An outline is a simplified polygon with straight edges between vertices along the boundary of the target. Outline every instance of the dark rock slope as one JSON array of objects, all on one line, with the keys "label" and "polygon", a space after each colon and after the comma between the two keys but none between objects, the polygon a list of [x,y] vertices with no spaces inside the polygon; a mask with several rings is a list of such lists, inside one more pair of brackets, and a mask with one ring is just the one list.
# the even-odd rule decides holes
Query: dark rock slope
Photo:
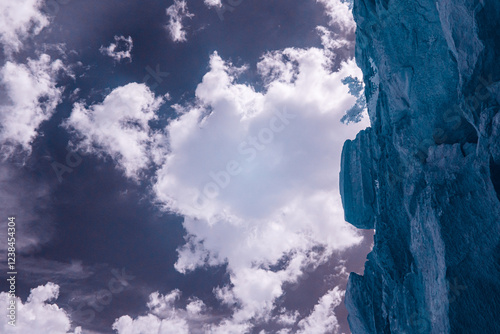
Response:
[{"label": "dark rock slope", "polygon": [[352,333],[500,333],[500,6],[499,0],[355,0],[353,10],[357,25],[356,59],[363,72],[371,127],[359,133],[355,140],[345,142],[342,156],[341,193],[347,221],[359,228],[376,230],[374,247],[367,260],[363,276],[351,273],[345,297]]}]

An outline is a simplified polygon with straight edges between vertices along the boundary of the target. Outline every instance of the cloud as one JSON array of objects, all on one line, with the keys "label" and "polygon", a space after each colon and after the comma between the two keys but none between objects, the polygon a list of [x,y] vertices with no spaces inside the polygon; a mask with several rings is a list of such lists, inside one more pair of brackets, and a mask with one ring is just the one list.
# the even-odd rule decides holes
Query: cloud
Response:
[{"label": "cloud", "polygon": [[[53,60],[46,54],[41,54],[38,59],[27,59],[25,64],[7,60],[0,69],[0,185],[0,211],[8,215],[16,216],[17,221],[16,230],[20,237],[17,244],[17,251],[25,254],[37,249],[41,245],[49,241],[52,235],[52,230],[47,218],[42,218],[39,213],[44,210],[48,201],[49,193],[48,185],[29,177],[30,173],[24,173],[16,163],[24,164],[32,149],[32,142],[40,135],[39,128],[42,123],[51,118],[61,100],[63,88],[57,86],[57,79],[60,74],[70,72],[60,60]],[[5,237],[7,230],[7,221],[3,219],[0,223],[0,237]],[[0,253],[5,254],[4,248]]]},{"label": "cloud", "polygon": [[131,53],[133,46],[133,42],[131,36],[126,37],[122,36],[114,36],[115,43],[111,43],[108,47],[101,46],[100,51],[103,54],[108,56],[112,58],[118,62],[128,59],[128,61],[132,62],[132,57]]},{"label": "cloud", "polygon": [[0,70],[0,86],[4,92],[0,94],[0,143],[2,144],[1,155],[6,158],[14,154],[18,147],[27,152],[31,153],[31,143],[38,134],[39,125],[50,118],[61,100],[62,87],[56,87],[58,73],[67,70],[60,60],[52,61],[49,55],[43,54],[37,59],[28,59],[27,64],[23,64],[7,61]]},{"label": "cloud", "polygon": [[121,317],[116,319],[112,327],[119,334],[140,334],[144,333],[153,334],[167,334],[171,333],[182,334],[202,333],[203,324],[207,321],[207,316],[203,314],[206,307],[204,303],[198,299],[191,300],[184,308],[176,308],[175,303],[180,297],[180,290],[174,290],[164,296],[156,292],[151,294],[147,305],[149,310],[147,314],[134,319],[127,315]]},{"label": "cloud", "polygon": [[298,325],[300,329],[296,334],[303,334],[316,333],[314,334],[338,333],[339,326],[334,310],[342,301],[344,292],[340,291],[338,287],[336,287],[329,291],[323,296],[322,296],[312,312],[307,318],[301,320]]},{"label": "cloud", "polygon": [[[306,269],[316,268],[330,259],[333,253],[340,252],[360,243],[362,238],[354,228],[345,222],[338,187],[342,144],[368,125],[366,116],[358,123],[347,126],[340,121],[357,100],[343,82],[346,77],[361,77],[361,72],[352,59],[343,60],[333,67],[332,50],[324,43],[326,48],[289,48],[264,54],[256,66],[265,89],[258,91],[251,85],[239,82],[239,77],[247,68],[237,68],[214,52],[210,59],[210,69],[196,89],[196,99],[190,103],[172,105],[178,116],[167,125],[164,133],[153,131],[149,126],[163,100],[157,97],[143,84],[130,84],[113,90],[101,103],[88,107],[75,103],[71,117],[63,124],[77,133],[81,140],[78,146],[94,153],[111,156],[128,177],[138,179],[142,171],[153,162],[159,167],[153,180],[153,189],[157,199],[165,208],[184,217],[184,227],[187,232],[185,245],[178,249],[179,257],[174,267],[181,273],[187,273],[201,267],[226,265],[231,282],[214,290],[215,296],[232,310],[232,315],[221,320],[206,322],[204,330],[210,333],[242,333],[250,331],[255,324],[270,322],[284,326],[284,332],[293,324],[307,331],[313,320],[303,320],[297,325],[299,314],[284,310],[279,319],[274,316],[279,298],[283,296],[286,283],[296,284]],[[121,334],[131,334],[146,331],[160,333],[168,326],[174,326],[180,332],[193,331],[192,327],[205,312],[196,312],[198,317],[188,317],[190,311],[203,310],[202,302],[180,309],[174,305],[179,293],[165,295],[151,295],[148,314],[134,318],[128,315],[118,318],[112,327]],[[334,320],[333,305],[336,301],[334,292],[330,292],[320,302],[308,319],[325,319],[320,328],[329,328],[325,323]],[[167,11],[173,13],[187,11],[186,5],[176,1]]]},{"label": "cloud", "polygon": [[192,18],[195,14],[191,14],[188,10],[186,1],[182,0],[174,0],[174,4],[167,8],[166,13],[169,18],[169,22],[166,27],[172,40],[175,42],[183,42],[187,41],[186,34],[182,22],[186,18]]},{"label": "cloud", "polygon": [[352,12],[352,1],[348,0],[315,0],[322,4],[325,8],[326,15],[329,16],[330,20],[329,25],[337,28],[346,33],[350,32],[354,32],[356,28],[356,24],[353,17]]},{"label": "cloud", "polygon": [[144,333],[153,334],[165,334],[170,333],[189,334],[187,325],[183,319],[174,318],[170,319],[161,319],[151,314],[145,316],[141,316],[136,319],[133,319],[129,316],[123,316],[116,321],[113,325],[113,329],[117,331],[120,334],[140,334]]},{"label": "cloud", "polygon": [[42,0],[21,0],[17,1],[0,1],[0,11],[2,18],[0,21],[0,43],[3,44],[3,50],[8,55],[21,49],[23,41],[30,35],[37,35],[45,27],[49,25],[49,18],[40,12],[41,7],[44,1]]},{"label": "cloud", "polygon": [[352,14],[352,1],[346,0],[315,0],[324,6],[326,15],[330,18],[328,25],[328,27],[322,26],[317,26],[317,31],[320,35],[322,44],[329,57],[335,60],[336,65],[343,61],[354,57],[356,24]]},{"label": "cloud", "polygon": [[343,250],[359,243],[362,238],[344,220],[338,187],[338,178],[342,145],[347,138],[354,138],[355,134],[367,125],[366,117],[361,123],[347,126],[339,122],[345,112],[355,104],[356,98],[348,94],[348,87],[342,84],[342,78],[362,75],[352,59],[342,63],[339,71],[332,73],[330,59],[323,49],[301,49],[289,48],[265,54],[257,66],[267,89],[258,93],[252,86],[238,83],[236,78],[245,68],[236,68],[214,53],[210,61],[210,69],[196,89],[197,104],[188,106],[175,106],[180,116],[167,126],[170,150],[163,166],[158,172],[154,189],[159,200],[170,210],[184,216],[184,226],[187,231],[186,245],[180,248],[176,269],[182,273],[201,267],[227,263],[231,284],[216,290],[219,299],[235,309],[231,318],[212,328],[214,332],[231,332],[230,327],[246,328],[250,319],[264,320],[273,309],[275,300],[283,294],[283,283],[296,281],[305,266],[323,264],[333,252]]},{"label": "cloud", "polygon": [[319,334],[324,333],[338,333],[339,326],[334,310],[342,301],[344,292],[340,291],[338,287],[336,287],[323,296],[321,298],[311,314],[306,318],[301,320],[299,323],[300,330],[297,334],[302,334],[315,333]]},{"label": "cloud", "polygon": [[209,8],[214,7],[221,7],[222,5],[222,0],[204,0],[205,5],[209,7]]},{"label": "cloud", "polygon": [[[23,264],[23,268],[22,277],[25,282],[33,285],[36,284],[41,284],[48,281],[55,282],[63,282],[66,284],[76,281],[87,279],[96,274],[96,268],[82,264],[82,262],[77,260],[67,263],[54,260],[49,260],[41,258],[34,258],[31,256],[20,256],[18,249],[15,250],[18,251],[18,258]],[[0,263],[0,270],[8,271],[7,263]],[[24,236],[16,240],[16,248],[20,246],[18,243],[24,239]],[[16,218],[16,226],[20,222],[19,218]]]},{"label": "cloud", "polygon": [[149,122],[157,118],[155,113],[163,102],[163,98],[157,98],[145,84],[131,83],[115,89],[105,98],[103,102],[86,107],[81,103],[75,103],[71,115],[63,124],[67,128],[74,131],[78,138],[77,144],[78,148],[90,153],[109,156],[115,161],[126,176],[137,180],[143,170],[149,166],[151,162],[160,157],[153,156],[151,152],[156,152],[155,148],[157,143],[158,135],[150,128]]},{"label": "cloud", "polygon": [[320,36],[322,44],[325,50],[329,52],[329,55],[336,58],[338,55],[338,51],[344,49],[350,49],[354,47],[354,41],[346,36],[341,36],[333,32],[327,28],[322,26],[315,27],[316,28]]},{"label": "cloud", "polygon": [[[180,290],[174,290],[164,296],[156,292],[152,293],[147,304],[148,312],[135,318],[126,315],[116,319],[112,327],[119,334],[140,334],[144,333],[151,334],[187,333],[234,334],[248,333],[252,328],[251,323],[238,323],[228,319],[223,319],[218,322],[219,317],[209,315],[210,311],[200,299],[191,299],[185,307],[176,307],[176,303],[181,298]],[[306,334],[312,333],[316,334],[339,333],[339,325],[334,310],[341,304],[344,292],[335,287],[322,296],[310,314],[299,321],[300,314],[296,311],[288,311],[283,308],[275,319],[275,326],[272,332]]]},{"label": "cloud", "polygon": [[1,332],[6,334],[15,333],[31,333],[72,334],[81,334],[81,328],[75,328],[74,332],[70,332],[71,326],[70,318],[66,312],[56,304],[49,304],[50,301],[58,298],[59,292],[59,286],[50,282],[30,290],[32,291],[24,304],[19,297],[12,299],[7,292],[0,292],[0,309],[7,310],[10,305],[12,300],[16,300],[16,318],[15,327],[9,324],[10,319],[6,316],[1,316],[0,325]]}]

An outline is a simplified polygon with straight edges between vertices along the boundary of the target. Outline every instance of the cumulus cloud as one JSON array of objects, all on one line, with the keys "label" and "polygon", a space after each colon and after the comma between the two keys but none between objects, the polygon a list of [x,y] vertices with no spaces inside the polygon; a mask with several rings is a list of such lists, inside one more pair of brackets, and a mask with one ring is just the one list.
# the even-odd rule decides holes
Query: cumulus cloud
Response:
[{"label": "cumulus cloud", "polygon": [[334,310],[342,301],[344,292],[340,291],[338,287],[336,287],[329,291],[323,296],[322,296],[317,305],[315,305],[314,309],[309,316],[299,322],[299,326],[300,330],[296,334],[310,334],[308,333],[323,334],[338,333],[339,329],[339,325]]},{"label": "cumulus cloud", "polygon": [[25,303],[18,297],[11,298],[8,292],[0,292],[0,309],[6,310],[10,307],[11,301],[15,300],[16,310],[16,316],[15,327],[9,324],[10,319],[6,316],[0,317],[0,324],[1,332],[7,334],[41,333],[62,334],[82,334],[81,328],[75,328],[74,332],[70,332],[71,328],[71,321],[67,313],[56,304],[48,303],[58,298],[59,292],[59,286],[50,282],[31,290],[30,294]]},{"label": "cumulus cloud", "polygon": [[331,72],[330,59],[323,49],[297,49],[291,48],[265,54],[257,66],[266,86],[265,92],[257,92],[252,86],[238,83],[236,78],[245,68],[236,68],[214,53],[210,61],[210,70],[196,89],[197,104],[189,106],[176,106],[179,116],[167,126],[170,150],[163,166],[158,172],[154,189],[158,198],[168,209],[184,216],[184,226],[187,230],[186,245],[180,248],[176,269],[183,273],[199,267],[227,263],[232,285],[215,290],[220,301],[234,306],[235,311],[231,318],[212,328],[213,332],[229,333],[231,327],[247,328],[249,319],[265,319],[274,306],[274,301],[283,294],[283,283],[296,281],[305,266],[316,266],[324,262],[334,251],[342,250],[361,242],[361,237],[344,221],[338,186],[338,178],[342,143],[367,125],[366,120],[348,127],[340,122],[344,112],[355,104],[356,98],[350,95],[342,79],[351,75],[362,75],[352,59],[342,63],[339,71]]},{"label": "cumulus cloud", "polygon": [[75,132],[79,139],[77,143],[78,148],[87,152],[111,157],[124,172],[127,177],[138,179],[142,171],[158,158],[151,153],[156,151],[158,135],[150,127],[149,122],[157,118],[155,113],[163,102],[163,98],[157,98],[145,84],[131,83],[115,89],[105,97],[103,102],[86,107],[83,103],[75,103],[70,117],[63,123],[65,127]]},{"label": "cumulus cloud", "polygon": [[17,147],[27,152],[31,152],[31,143],[38,134],[38,129],[41,123],[47,120],[51,117],[60,101],[63,88],[56,86],[58,73],[67,70],[60,60],[52,61],[49,55],[43,54],[37,59],[28,59],[27,64],[20,64],[15,62],[7,61],[0,70],[0,86],[4,92],[0,94],[0,142],[2,146],[1,154],[5,158],[11,156]]},{"label": "cumulus cloud", "polygon": [[101,53],[108,56],[112,58],[118,62],[125,60],[131,61],[132,57],[131,53],[133,46],[133,41],[130,35],[126,38],[125,36],[114,36],[115,42],[106,47],[103,46],[99,49]]},{"label": "cumulus cloud", "polygon": [[175,303],[180,297],[180,290],[174,290],[164,296],[157,292],[153,293],[149,296],[149,301],[147,304],[149,310],[147,314],[134,319],[127,315],[121,317],[116,319],[112,327],[119,334],[140,334],[144,333],[151,334],[167,334],[171,333],[182,334],[201,333],[203,325],[207,318],[204,314],[206,307],[204,303],[198,299],[191,300],[185,308],[176,308]]},{"label": "cumulus cloud", "polygon": [[[246,333],[257,323],[271,321],[284,326],[283,333],[293,325],[307,332],[315,318],[325,331],[336,327],[333,310],[339,290],[333,290],[323,297],[309,317],[299,322],[299,314],[283,310],[279,319],[271,317],[277,306],[276,301],[283,296],[285,284],[298,282],[305,269],[315,268],[328,260],[334,252],[340,252],[358,244],[363,239],[353,227],[345,222],[338,188],[342,144],[368,125],[366,117],[358,123],[347,126],[341,122],[346,110],[355,106],[357,100],[343,78],[362,76],[353,59],[343,60],[333,67],[330,49],[326,44],[324,49],[313,48],[303,49],[292,48],[266,53],[256,65],[265,88],[258,92],[252,85],[238,82],[246,67],[237,68],[214,52],[210,59],[210,69],[196,89],[196,100],[184,105],[172,105],[178,116],[167,125],[164,134],[153,132],[148,125],[161,103],[144,85],[132,84],[116,89],[101,103],[87,108],[80,104],[75,104],[72,115],[65,125],[76,130],[82,138],[80,145],[93,152],[112,156],[128,176],[133,178],[153,160],[160,166],[153,181],[153,192],[165,208],[184,217],[184,227],[187,232],[185,245],[179,248],[176,269],[183,273],[207,266],[227,265],[231,283],[213,290],[217,298],[233,310],[231,316],[208,324],[203,329],[210,333]],[[121,334],[131,334],[146,330],[160,334],[168,326],[174,326],[179,332],[190,331],[195,318],[187,315],[190,311],[203,309],[201,302],[182,309],[175,307],[176,294],[164,296],[151,295],[148,314],[135,318],[124,316],[116,320],[113,328]],[[178,1],[166,11],[179,12],[175,7],[188,9]],[[166,138],[167,142],[160,150],[152,146]],[[163,161],[151,157],[163,153]],[[158,307],[152,306],[157,299],[162,301]],[[131,119],[134,126],[125,126]]]},{"label": "cumulus cloud", "polygon": [[36,35],[45,27],[49,24],[49,19],[40,10],[44,0],[20,0],[18,1],[0,1],[0,8],[1,17],[0,22],[0,42],[3,46],[4,52],[9,55],[13,52],[19,51],[22,47],[23,42],[29,35]]},{"label": "cumulus cloud", "polygon": [[195,14],[191,14],[188,10],[186,1],[182,0],[174,0],[174,4],[166,9],[166,13],[169,19],[169,21],[166,27],[172,40],[175,42],[183,42],[187,41],[186,32],[182,23],[185,18],[192,18]]}]

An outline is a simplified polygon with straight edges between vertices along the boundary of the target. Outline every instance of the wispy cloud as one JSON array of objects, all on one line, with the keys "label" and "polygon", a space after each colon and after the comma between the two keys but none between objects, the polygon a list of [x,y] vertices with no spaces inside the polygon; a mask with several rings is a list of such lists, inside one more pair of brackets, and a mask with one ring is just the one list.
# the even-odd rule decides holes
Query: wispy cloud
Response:
[{"label": "wispy cloud", "polygon": [[166,13],[169,19],[169,21],[166,27],[172,40],[175,42],[183,42],[187,41],[187,35],[183,25],[183,21],[187,18],[192,18],[195,14],[191,14],[188,10],[186,1],[182,0],[174,0],[174,4],[166,9]]},{"label": "wispy cloud", "polygon": [[119,62],[123,60],[127,60],[131,62],[132,58],[131,52],[133,47],[133,42],[131,36],[126,37],[124,36],[114,36],[115,42],[106,47],[102,46],[101,45],[100,52],[103,54],[108,56],[112,58],[116,61]]}]

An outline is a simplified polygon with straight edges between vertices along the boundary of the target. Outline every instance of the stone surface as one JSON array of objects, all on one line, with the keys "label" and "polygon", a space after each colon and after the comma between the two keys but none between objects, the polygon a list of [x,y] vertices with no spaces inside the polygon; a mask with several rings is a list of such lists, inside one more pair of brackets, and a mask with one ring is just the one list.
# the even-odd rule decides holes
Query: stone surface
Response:
[{"label": "stone surface", "polygon": [[355,140],[346,142],[342,153],[341,193],[347,221],[359,228],[376,228],[373,251],[368,255],[363,276],[351,273],[346,294],[346,305],[349,312],[349,323],[353,333],[500,333],[500,22],[500,2],[496,0],[355,0],[353,10],[357,25],[356,59],[364,74],[365,90],[371,127],[359,133]]}]

